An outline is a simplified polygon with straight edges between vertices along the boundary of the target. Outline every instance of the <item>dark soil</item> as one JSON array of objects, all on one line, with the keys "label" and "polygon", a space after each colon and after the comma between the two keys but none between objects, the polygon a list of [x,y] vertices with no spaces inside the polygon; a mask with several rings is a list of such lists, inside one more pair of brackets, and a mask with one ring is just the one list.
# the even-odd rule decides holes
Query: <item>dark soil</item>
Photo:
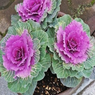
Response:
[{"label": "dark soil", "polygon": [[45,74],[45,76],[43,80],[39,81],[35,90],[34,95],[56,95],[68,89],[67,87],[63,86],[63,85],[60,81],[56,76],[56,75],[51,73],[49,69]]}]

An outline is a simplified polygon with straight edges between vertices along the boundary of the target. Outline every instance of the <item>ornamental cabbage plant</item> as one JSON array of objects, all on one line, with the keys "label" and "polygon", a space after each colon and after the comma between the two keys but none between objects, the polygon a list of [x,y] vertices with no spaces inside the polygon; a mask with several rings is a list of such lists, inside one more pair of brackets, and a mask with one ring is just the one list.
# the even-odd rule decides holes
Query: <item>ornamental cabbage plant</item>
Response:
[{"label": "ornamental cabbage plant", "polygon": [[52,23],[53,19],[55,19],[57,15],[57,13],[60,9],[60,7],[59,7],[61,3],[61,0],[23,0],[23,2],[21,3],[16,5],[16,11],[17,11],[19,16],[23,22],[27,21],[28,20],[34,20],[36,22],[40,23],[42,27],[44,30],[48,27],[50,26],[48,24]]},{"label": "ornamental cabbage plant", "polygon": [[74,20],[72,22],[66,26],[64,30],[63,30],[62,26],[60,26],[57,32],[56,39],[57,37],[57,42],[55,44],[56,53],[57,51],[59,55],[63,61],[68,64],[68,63],[75,64],[79,64],[87,60],[88,57],[87,52],[89,50],[90,46],[90,40],[85,31],[83,31],[83,28],[81,23]]},{"label": "ornamental cabbage plant", "polygon": [[94,38],[90,36],[90,30],[88,25],[84,23],[82,19],[78,18],[73,19],[68,15],[64,15],[64,16],[57,19],[57,21],[53,21],[55,22],[50,26],[52,26],[51,29],[48,29],[47,32],[49,36],[49,41],[48,46],[53,55],[52,60],[52,64],[51,71],[56,74],[57,74],[57,77],[60,78],[60,79],[64,86],[65,85],[69,87],[74,87],[78,85],[84,76],[86,78],[91,78],[91,74],[93,73],[93,68],[95,65],[95,45],[94,47],[95,43]]},{"label": "ornamental cabbage plant", "polygon": [[42,18],[45,12],[45,10],[50,11],[50,10],[52,6],[51,3],[52,5],[52,1],[50,0],[23,0],[23,3],[22,4],[18,4],[17,7],[17,11],[19,15],[20,16],[21,16],[22,21],[26,21],[31,19],[37,22],[41,22],[41,18]]},{"label": "ornamental cabbage plant", "polygon": [[36,53],[35,51],[36,51],[33,47],[34,45],[32,44],[34,44],[30,36],[27,35],[29,35],[27,30],[24,30],[22,35],[18,36],[20,35],[11,35],[5,44],[4,51],[6,52],[4,52],[5,54],[3,56],[3,64],[5,68],[9,71],[10,69],[10,71],[14,71],[15,73],[15,74],[14,78],[18,77],[25,78],[32,75],[30,73],[31,71],[31,67],[35,64],[36,64],[35,60],[36,56],[35,57]]},{"label": "ornamental cabbage plant", "polygon": [[0,42],[0,69],[1,75],[5,78],[8,83],[8,88],[14,92],[21,93],[25,95],[26,95],[29,93],[30,89],[32,89],[31,92],[32,95],[34,91],[38,81],[44,78],[45,74],[43,73],[47,71],[51,64],[51,62],[50,57],[48,53],[46,53],[46,48],[48,41],[48,37],[47,33],[46,33],[41,29],[40,24],[37,23],[31,20],[26,21],[28,22],[24,22],[18,21],[16,25],[14,26],[9,27],[8,31],[6,35]]}]

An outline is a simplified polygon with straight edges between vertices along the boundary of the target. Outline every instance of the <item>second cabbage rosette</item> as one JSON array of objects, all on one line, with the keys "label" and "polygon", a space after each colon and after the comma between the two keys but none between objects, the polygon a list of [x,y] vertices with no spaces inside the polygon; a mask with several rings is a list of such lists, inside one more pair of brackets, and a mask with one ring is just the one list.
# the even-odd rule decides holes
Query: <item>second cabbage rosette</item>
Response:
[{"label": "second cabbage rosette", "polygon": [[95,66],[95,57],[95,43],[94,38],[90,36],[90,30],[88,25],[84,23],[82,19],[78,18],[73,19],[68,15],[64,15],[64,16],[57,19],[53,24],[50,30],[49,28],[47,31],[49,37],[49,41],[48,46],[52,54],[52,64],[51,71],[54,73],[56,73],[58,78],[60,78],[61,82],[68,87],[74,87],[78,85],[82,79],[83,77],[88,78],[90,78],[93,71],[93,67]]},{"label": "second cabbage rosette", "polygon": [[48,37],[47,33],[46,33],[42,30],[41,29],[40,24],[37,23],[31,20],[26,21],[28,22],[23,22],[19,21],[13,26],[9,27],[8,31],[6,35],[0,42],[0,69],[1,75],[5,78],[8,83],[8,87],[14,92],[21,93],[25,95],[28,95],[29,93],[33,94],[34,91],[38,81],[44,78],[45,74],[43,73],[47,71],[51,64],[51,59],[49,55],[46,51],[46,49],[48,41]]},{"label": "second cabbage rosette", "polygon": [[51,24],[53,20],[56,19],[56,18],[58,14],[58,12],[60,9],[61,0],[23,0],[23,2],[19,4],[16,5],[16,10],[18,13],[18,15],[14,16],[12,16],[12,19],[16,20],[20,20],[19,19],[24,22],[29,21],[27,20],[32,20],[41,24],[42,29],[46,30],[49,26],[50,22]]}]

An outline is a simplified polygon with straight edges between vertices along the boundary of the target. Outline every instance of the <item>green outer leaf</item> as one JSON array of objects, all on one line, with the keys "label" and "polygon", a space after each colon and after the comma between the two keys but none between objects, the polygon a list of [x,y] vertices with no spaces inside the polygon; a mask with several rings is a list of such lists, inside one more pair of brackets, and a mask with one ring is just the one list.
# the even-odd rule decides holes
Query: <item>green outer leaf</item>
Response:
[{"label": "green outer leaf", "polygon": [[46,44],[44,45],[40,48],[40,58],[41,60],[44,56],[45,57],[47,51],[46,50]]},{"label": "green outer leaf", "polygon": [[[40,58],[39,55],[43,57],[41,58],[44,58],[46,54],[45,51],[48,41],[48,36],[46,32],[45,34],[45,32],[41,30],[40,24],[37,23],[31,20],[30,20],[26,22],[24,22],[18,21],[17,24],[16,24],[8,29],[8,32],[5,40],[5,37],[1,43],[4,42],[8,41],[6,40],[11,36],[9,35],[14,35],[18,34],[21,35],[24,29],[27,29],[28,30],[30,34],[34,34],[30,36],[33,36],[34,40],[33,38],[34,43],[34,47],[36,51],[35,53],[37,60],[35,65],[33,67],[32,65],[31,72],[31,78],[27,79],[26,78],[24,79],[19,79],[19,77],[16,81],[13,77],[14,77],[14,73],[10,72],[11,71],[6,71],[6,69],[2,66],[4,65],[0,66],[0,71],[2,71],[2,75],[5,77],[8,82],[8,87],[13,91],[19,93],[23,93],[27,91],[28,90],[33,78],[39,77],[38,81],[39,80],[42,79],[44,76],[44,72],[48,69],[50,64],[47,63],[43,63],[43,65],[38,62],[39,60],[40,59],[40,62],[41,60]],[[48,67],[46,68],[44,68],[44,64]],[[39,74],[41,74],[38,72],[42,72],[42,73],[41,77]],[[42,54],[40,54],[39,48],[40,49]],[[44,60],[43,62],[45,62]],[[43,71],[42,69],[43,67]],[[3,48],[3,45],[2,46]],[[46,65],[47,64],[49,65]]]},{"label": "green outer leaf", "polygon": [[54,74],[55,74],[55,73],[51,64],[50,69],[51,73]]},{"label": "green outer leaf", "polygon": [[5,37],[4,36],[0,42],[0,49],[3,50],[5,46],[5,43],[10,36],[12,35],[16,35],[17,34],[14,27],[12,27],[12,26],[8,28],[8,31]]},{"label": "green outer leaf", "polygon": [[89,78],[93,69],[94,68],[89,68],[91,69],[84,69],[82,72],[82,73],[85,78]]},{"label": "green outer leaf", "polygon": [[60,79],[62,84],[68,87],[76,87],[82,80],[82,78],[78,79],[74,77],[67,77],[69,78]]},{"label": "green outer leaf", "polygon": [[41,70],[38,75],[38,76],[34,78],[35,81],[39,81],[43,79],[45,77],[45,73]]},{"label": "green outer leaf", "polygon": [[34,92],[37,84],[37,81],[33,80],[30,86],[29,87],[28,91],[27,91],[21,95],[33,95]]},{"label": "green outer leaf", "polygon": [[87,53],[89,57],[90,58],[94,56],[95,54],[95,39],[92,35],[90,38],[90,46],[91,46]]},{"label": "green outer leaf", "polygon": [[[43,30],[44,29],[44,30],[48,28],[49,24],[51,24],[55,18],[57,18],[57,13],[60,9],[61,0],[52,0],[52,4],[53,4],[51,12],[49,11],[49,13],[47,14],[47,12],[46,12],[47,15],[45,15],[43,18],[45,18],[44,21],[42,21],[41,25]],[[54,3],[53,2],[54,2]],[[55,4],[56,3],[56,4]]]},{"label": "green outer leaf", "polygon": [[31,30],[31,31],[42,30],[40,24],[36,22],[35,22],[32,20],[30,20],[26,21],[30,24],[32,29]]},{"label": "green outer leaf", "polygon": [[31,72],[31,76],[33,77],[37,77],[42,68],[39,62],[36,64],[35,63],[33,67],[32,65]]},{"label": "green outer leaf", "polygon": [[[48,24],[47,23],[47,19],[44,19],[44,20],[41,24],[42,29],[45,30],[47,28]],[[47,15],[46,14],[46,16],[47,16]]]},{"label": "green outer leaf", "polygon": [[3,62],[3,60],[2,57],[3,53],[0,49],[0,64],[4,63]]},{"label": "green outer leaf", "polygon": [[83,65],[83,64],[78,65],[80,66],[72,66],[74,65],[64,63],[62,64],[63,63],[58,61],[60,60],[54,60],[53,58],[52,62],[52,66],[54,71],[57,75],[58,78],[66,78],[70,76],[71,77],[73,77],[80,78],[84,76],[84,77],[89,78],[93,68],[92,67],[89,69],[85,69]]},{"label": "green outer leaf", "polygon": [[51,65],[51,58],[49,54],[47,53],[45,57],[40,61],[40,63],[42,66],[42,70],[46,72]]},{"label": "green outer leaf", "polygon": [[58,27],[63,26],[63,30],[68,24],[71,24],[69,23],[73,20],[72,19],[70,15],[65,15],[59,18],[58,19],[58,24],[57,28],[60,28]]},{"label": "green outer leaf", "polygon": [[0,48],[3,52],[4,51],[5,43],[10,36],[12,35],[16,35],[17,34],[14,28],[14,26],[13,28],[12,26],[8,28],[8,31],[5,37],[4,36],[0,42]]},{"label": "green outer leaf", "polygon": [[48,36],[49,38],[53,38],[54,40],[55,33],[55,29],[53,28],[49,28],[47,31]]},{"label": "green outer leaf", "polygon": [[29,32],[30,34],[32,30],[32,32],[33,32],[37,30],[41,30],[41,28],[40,24],[31,20],[29,20],[25,22],[20,21],[16,22],[18,23],[11,27],[15,29],[14,30],[14,31],[12,29],[13,33],[15,31],[18,35],[19,34],[23,34],[22,33],[26,28]]},{"label": "green outer leaf", "polygon": [[51,15],[56,7],[57,0],[51,0],[52,4],[52,6],[50,10],[48,11],[49,15],[50,13]]},{"label": "green outer leaf", "polygon": [[78,64],[76,65],[63,63],[63,67],[64,69],[68,69],[72,68],[72,70],[76,70],[77,71],[78,69],[79,73],[81,71],[83,71],[84,67],[84,65],[82,64]]},{"label": "green outer leaf", "polygon": [[29,88],[31,81],[32,83],[32,78],[20,79],[22,78],[18,79],[17,80],[13,82],[9,82],[8,84],[8,88],[9,87],[11,91],[19,93],[25,93]]},{"label": "green outer leaf", "polygon": [[41,46],[45,44],[47,44],[48,40],[48,36],[47,33],[43,32],[45,31],[40,30],[39,31],[31,32],[31,35],[33,35],[33,39],[36,38],[38,38],[40,40],[40,44]]},{"label": "green outer leaf", "polygon": [[11,35],[9,36],[13,35],[16,35],[18,33],[16,32],[14,27],[10,26],[8,29],[7,35]]},{"label": "green outer leaf", "polygon": [[5,79],[6,81],[11,82],[15,81],[14,77],[13,79],[14,75],[14,72],[12,71],[7,71],[6,68],[4,68],[3,64],[0,63],[0,70],[1,74]]},{"label": "green outer leaf", "polygon": [[46,18],[49,23],[51,23],[53,18],[56,17],[57,13],[60,9],[61,0],[57,0],[56,3],[56,7],[51,15],[48,15],[47,18]]},{"label": "green outer leaf", "polygon": [[15,25],[19,20],[21,18],[17,15],[12,15],[11,18],[11,25]]},{"label": "green outer leaf", "polygon": [[39,41],[36,37],[34,40],[33,38],[33,47],[35,51],[35,58],[34,56],[35,60],[35,64],[39,62],[38,61],[40,60],[40,51],[39,50],[41,46],[40,45],[40,39]]},{"label": "green outer leaf", "polygon": [[59,63],[59,61],[52,59],[52,66],[54,71],[57,75],[58,78],[62,78],[66,75],[64,75],[64,70],[62,64]]},{"label": "green outer leaf", "polygon": [[46,52],[46,47],[48,43],[48,37],[47,33],[41,30],[38,31],[32,32],[31,33],[31,37],[32,35],[33,39],[38,38],[40,41],[41,48],[40,49],[40,58],[41,60],[44,56],[45,58]]},{"label": "green outer leaf", "polygon": [[4,77],[6,81],[11,82],[15,81],[14,77],[13,79],[14,75],[14,71],[5,71],[1,73],[3,77]]},{"label": "green outer leaf", "polygon": [[55,31],[56,33],[60,26],[64,27],[63,28],[63,29],[69,24],[71,24],[69,23],[73,20],[72,19],[70,15],[65,15],[61,17],[54,20],[52,24],[48,25],[51,27],[54,27],[55,29]]},{"label": "green outer leaf", "polygon": [[55,29],[54,28],[50,28],[47,30],[48,38],[49,36],[48,41],[48,46],[51,52],[55,51],[54,50],[54,41],[55,31],[54,33]]},{"label": "green outer leaf", "polygon": [[42,69],[39,73],[37,77],[34,78],[36,79],[34,80],[39,81],[43,79],[45,75],[44,72],[46,72],[51,65],[51,58],[49,54],[45,54],[47,55],[40,61],[40,66],[41,64]]},{"label": "green outer leaf", "polygon": [[51,52],[54,52],[54,38],[49,38],[48,41],[49,39],[48,46]]},{"label": "green outer leaf", "polygon": [[89,26],[85,23],[84,22],[81,18],[75,18],[75,20],[81,23],[83,27],[83,30],[88,34],[86,35],[90,36],[90,30]]},{"label": "green outer leaf", "polygon": [[93,56],[88,59],[86,59],[88,60],[83,63],[85,69],[89,69],[94,67],[95,65],[95,53]]}]

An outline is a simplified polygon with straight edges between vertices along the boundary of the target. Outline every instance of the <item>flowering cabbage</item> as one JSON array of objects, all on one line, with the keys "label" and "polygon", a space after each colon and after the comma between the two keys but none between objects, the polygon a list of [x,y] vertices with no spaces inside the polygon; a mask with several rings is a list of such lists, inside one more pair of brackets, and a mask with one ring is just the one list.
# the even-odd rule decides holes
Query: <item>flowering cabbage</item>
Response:
[{"label": "flowering cabbage", "polygon": [[51,2],[52,4],[51,0],[24,0],[23,3],[24,4],[18,4],[17,7],[17,11],[19,15],[20,16],[21,16],[22,21],[33,20],[37,22],[41,22],[41,18],[42,18],[45,12],[45,10],[48,10],[49,11],[51,7]]},{"label": "flowering cabbage", "polygon": [[58,18],[56,22],[53,23],[52,28],[47,30],[47,32],[49,36],[49,41],[48,46],[50,50],[53,54],[52,63],[51,71],[54,73],[56,73],[58,78],[60,78],[60,79],[64,86],[65,85],[69,87],[74,87],[78,85],[82,79],[82,77],[90,78],[91,72],[92,74],[93,66],[95,66],[95,56],[94,51],[95,53],[94,41],[93,37],[90,37],[90,30],[88,25],[83,22],[80,18],[77,18],[73,20],[72,19],[69,15],[65,15],[62,17]]},{"label": "flowering cabbage", "polygon": [[[0,64],[0,69],[1,75],[5,78],[8,83],[8,87],[14,92],[21,93],[25,93],[27,94],[30,88],[34,89],[31,93],[34,91],[38,81],[44,78],[44,72],[47,71],[51,64],[50,63],[50,57],[46,52],[46,48],[48,40],[48,38],[47,34],[43,31],[38,23],[28,20],[30,21],[24,22],[18,21],[16,25],[11,27],[9,27],[8,32],[5,37],[1,40],[0,45],[0,57],[1,55]],[[35,84],[34,86],[32,85]]]},{"label": "flowering cabbage", "polygon": [[60,25],[58,32],[57,30],[57,41],[55,45],[55,47],[59,55],[64,62],[65,60],[65,63],[78,64],[83,62],[86,61],[87,57],[88,58],[87,52],[90,47],[90,42],[89,38],[86,33],[87,32],[83,31],[83,28],[81,23],[73,20],[69,25],[68,24],[64,30],[63,29]]},{"label": "flowering cabbage", "polygon": [[[36,22],[40,23],[43,29],[46,29],[49,25],[50,22],[51,24],[53,20],[57,15],[57,13],[60,9],[61,0],[23,0],[23,3],[21,3],[16,5],[16,10],[21,18],[22,21],[24,22],[28,20],[34,20]],[[19,18],[18,15],[17,18]],[[16,18],[15,16],[14,18]]]}]

